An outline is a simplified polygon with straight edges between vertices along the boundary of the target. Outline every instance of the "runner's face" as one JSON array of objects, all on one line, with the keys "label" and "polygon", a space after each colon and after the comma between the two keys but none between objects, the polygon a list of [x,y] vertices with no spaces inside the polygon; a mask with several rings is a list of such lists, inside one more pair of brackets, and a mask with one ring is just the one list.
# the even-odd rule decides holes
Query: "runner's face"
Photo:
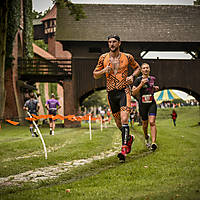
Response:
[{"label": "runner's face", "polygon": [[142,74],[145,75],[149,75],[150,73],[150,69],[149,65],[143,65],[141,69]]},{"label": "runner's face", "polygon": [[108,40],[108,44],[110,51],[115,52],[118,50],[119,50],[119,49],[121,42],[115,39],[115,38],[111,38]]}]

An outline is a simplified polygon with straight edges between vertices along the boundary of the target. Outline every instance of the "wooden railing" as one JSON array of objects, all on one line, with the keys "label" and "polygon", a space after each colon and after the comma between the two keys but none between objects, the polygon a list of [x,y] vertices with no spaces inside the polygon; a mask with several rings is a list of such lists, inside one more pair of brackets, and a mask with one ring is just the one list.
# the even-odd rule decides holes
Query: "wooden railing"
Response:
[{"label": "wooden railing", "polygon": [[49,80],[49,82],[55,81],[53,79],[59,80],[70,79],[72,78],[72,63],[71,59],[49,59],[45,60],[37,59],[19,59],[18,62],[18,70],[19,78],[23,80],[27,80],[27,81],[31,79],[40,82],[45,82]]}]

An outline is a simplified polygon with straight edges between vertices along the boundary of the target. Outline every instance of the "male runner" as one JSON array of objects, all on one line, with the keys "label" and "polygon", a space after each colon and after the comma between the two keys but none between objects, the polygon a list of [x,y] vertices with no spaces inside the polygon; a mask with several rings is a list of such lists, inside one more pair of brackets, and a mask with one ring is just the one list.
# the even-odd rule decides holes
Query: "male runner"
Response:
[{"label": "male runner", "polygon": [[[118,154],[118,158],[122,161],[125,161],[126,154],[130,153],[132,144],[134,139],[133,135],[129,135],[129,126],[128,124],[129,112],[131,105],[131,96],[129,84],[133,83],[133,78],[140,73],[140,67],[138,63],[134,59],[132,55],[126,53],[120,52],[120,47],[121,43],[119,35],[110,35],[108,38],[108,46],[110,50],[109,52],[104,54],[100,56],[98,63],[93,73],[94,78],[97,79],[101,78],[105,73],[106,77],[106,84],[108,99],[112,113],[116,123],[117,127],[121,130],[122,134],[122,146],[121,153]],[[130,76],[128,76],[128,66],[130,66],[134,69],[134,73]]]},{"label": "male runner", "polygon": [[[139,111],[140,115],[142,118],[142,124],[145,138],[145,142],[147,147],[154,151],[155,150],[157,149],[156,138],[157,133],[155,119],[156,121],[157,107],[153,94],[154,95],[154,91],[158,91],[159,87],[154,76],[150,76],[150,66],[146,63],[142,63],[141,68],[142,76],[138,77],[135,81],[132,90],[132,95],[135,96],[139,94]],[[150,125],[152,140],[152,144],[150,144],[150,136],[148,133],[148,120],[150,124]]]},{"label": "male runner", "polygon": [[[38,100],[35,99],[35,96],[33,92],[32,92],[29,94],[30,98],[30,99],[26,101],[23,108],[24,110],[29,112],[31,114],[37,115],[37,113],[39,109],[39,108]],[[30,121],[30,131],[32,135],[33,138],[34,136],[38,137],[38,133],[37,135],[36,130],[35,128],[33,132],[33,123],[34,122]],[[37,121],[36,122],[37,124]]]},{"label": "male runner", "polygon": [[[58,100],[55,99],[55,95],[53,92],[51,95],[51,99],[47,100],[46,104],[45,105],[46,109],[49,111],[49,115],[51,115],[55,116],[57,112],[57,110],[61,108],[61,107]],[[49,118],[50,134],[50,135],[54,135],[55,127],[55,120],[54,120],[51,118]]]}]

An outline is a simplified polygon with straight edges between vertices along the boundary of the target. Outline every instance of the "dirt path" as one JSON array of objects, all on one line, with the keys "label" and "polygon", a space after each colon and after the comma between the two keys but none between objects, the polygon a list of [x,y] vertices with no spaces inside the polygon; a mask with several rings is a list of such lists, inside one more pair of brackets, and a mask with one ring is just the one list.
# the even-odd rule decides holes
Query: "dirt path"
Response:
[{"label": "dirt path", "polygon": [[114,156],[118,153],[120,144],[119,143],[115,143],[113,149],[105,152],[100,153],[100,155],[85,159],[75,160],[68,162],[60,163],[56,165],[37,169],[24,172],[19,174],[13,175],[6,177],[0,178],[0,186],[19,185],[22,183],[29,182],[36,182],[49,179],[53,179],[58,177],[62,174],[66,172],[68,172],[72,169],[76,167],[91,163],[96,160],[101,160],[109,157]]}]

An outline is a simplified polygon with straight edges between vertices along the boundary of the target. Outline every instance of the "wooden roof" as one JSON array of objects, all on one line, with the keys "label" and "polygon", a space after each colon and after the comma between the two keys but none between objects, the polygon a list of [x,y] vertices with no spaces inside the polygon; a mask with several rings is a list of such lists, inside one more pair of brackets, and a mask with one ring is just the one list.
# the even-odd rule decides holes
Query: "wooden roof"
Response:
[{"label": "wooden roof", "polygon": [[41,19],[41,22],[52,19],[56,19],[57,11],[56,5],[54,5],[52,9]]},{"label": "wooden roof", "polygon": [[172,5],[117,5],[83,4],[83,8],[87,16],[87,18],[75,21],[74,17],[69,15],[69,11],[67,8],[63,9],[59,8],[57,11],[57,23],[56,40],[63,41],[106,41],[109,34],[114,33],[119,35],[122,41],[133,42],[200,42],[200,6]]}]

